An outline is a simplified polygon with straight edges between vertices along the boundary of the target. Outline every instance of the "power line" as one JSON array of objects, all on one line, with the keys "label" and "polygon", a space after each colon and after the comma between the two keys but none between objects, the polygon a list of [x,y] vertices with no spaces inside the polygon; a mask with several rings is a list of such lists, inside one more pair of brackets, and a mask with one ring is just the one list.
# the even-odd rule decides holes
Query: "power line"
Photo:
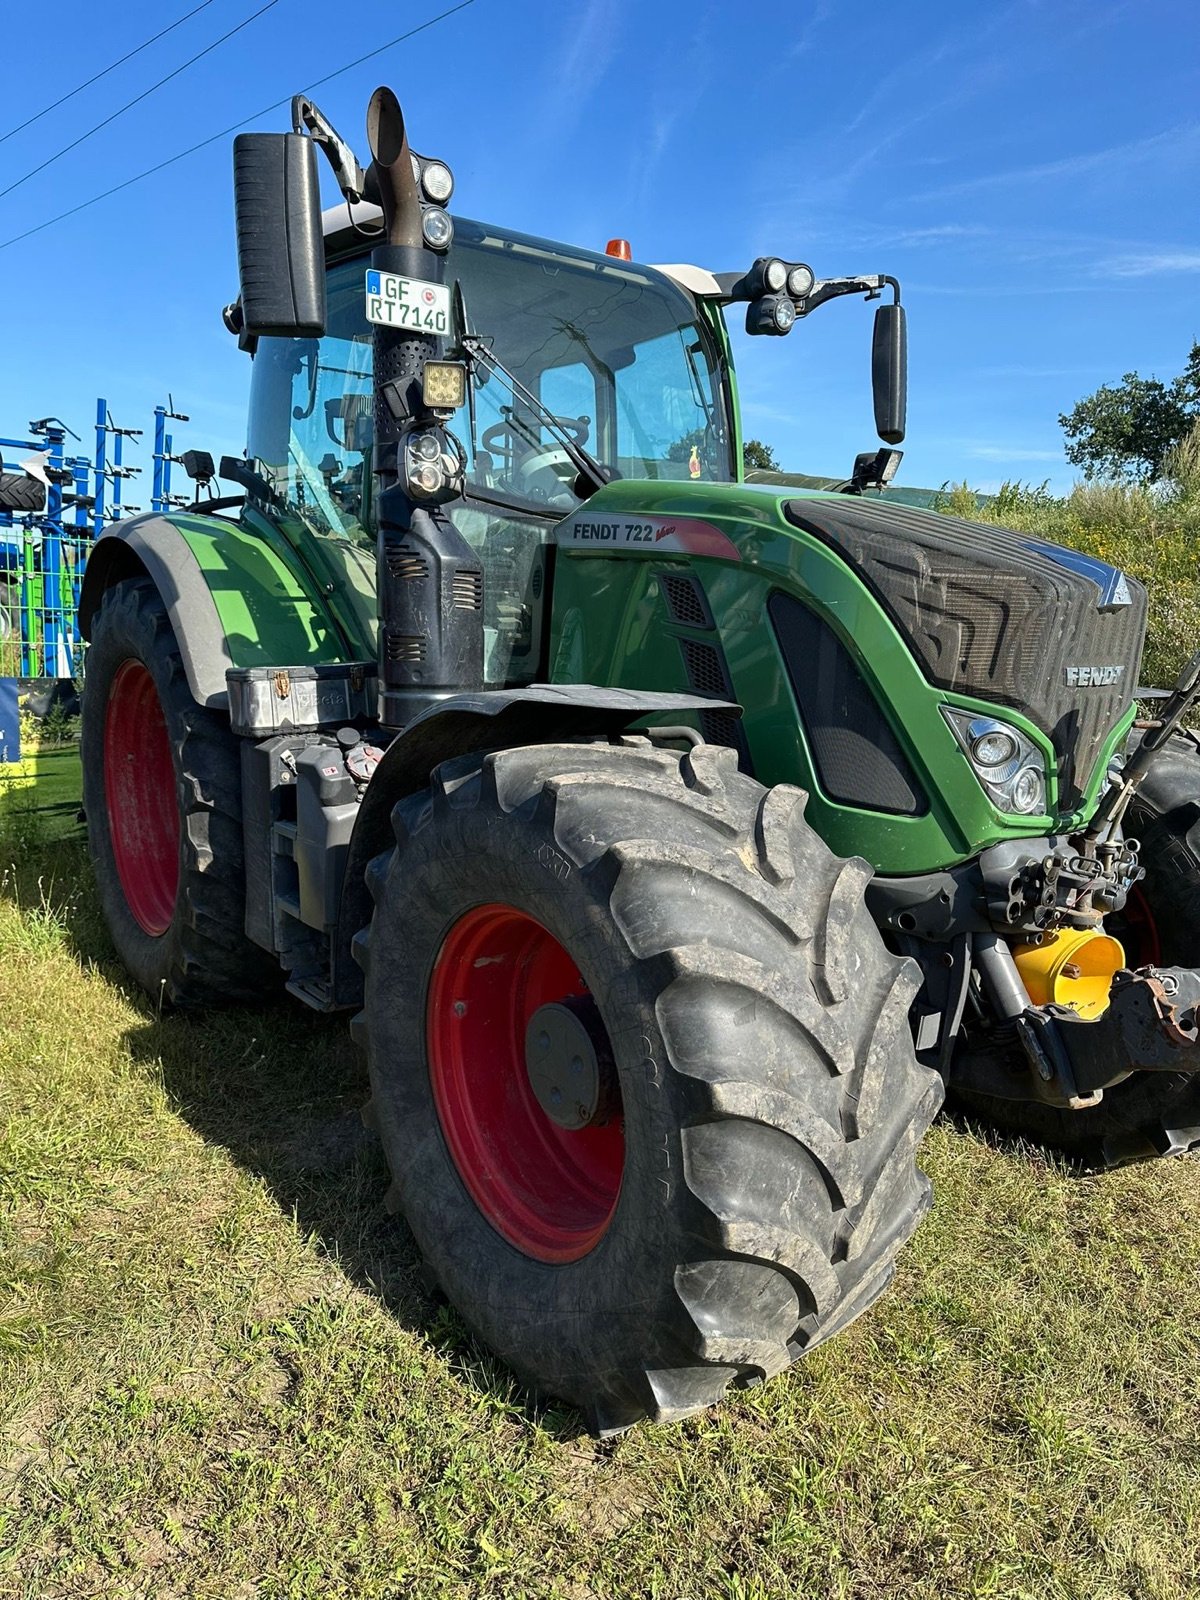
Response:
[{"label": "power line", "polygon": [[8,195],[95,134],[224,43],[277,4],[279,0],[266,0],[265,5],[145,90],[127,102],[108,116],[32,169],[0,192],[0,200]]},{"label": "power line", "polygon": [[0,136],[0,144],[27,128],[152,45],[211,4],[214,0],[202,0],[194,8],[159,32],[147,39],[117,60],[16,126]]},{"label": "power line", "polygon": [[[248,123],[290,102],[293,96],[288,95],[253,113],[240,121],[209,136],[194,145],[50,219],[0,244],[1,251],[73,216],[182,160],[243,127]],[[298,92],[309,93],[473,4],[476,0],[460,0],[457,4],[307,86]]]}]

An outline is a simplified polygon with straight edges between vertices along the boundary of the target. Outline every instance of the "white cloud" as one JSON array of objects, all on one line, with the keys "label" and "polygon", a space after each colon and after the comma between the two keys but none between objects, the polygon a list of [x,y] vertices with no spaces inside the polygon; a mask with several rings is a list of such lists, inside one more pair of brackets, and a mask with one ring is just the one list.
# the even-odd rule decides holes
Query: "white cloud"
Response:
[{"label": "white cloud", "polygon": [[999,462],[1012,461],[1049,462],[1061,463],[1064,458],[1061,450],[1048,450],[1028,447],[987,444],[972,444],[967,449],[967,454],[974,459]]},{"label": "white cloud", "polygon": [[908,197],[910,202],[938,200],[1014,185],[1024,185],[1062,178],[1077,179],[1096,173],[1111,179],[1151,159],[1187,158],[1200,139],[1200,123],[1190,123],[1168,129],[1158,134],[1095,151],[1076,154],[1058,160],[984,174]]},{"label": "white cloud", "polygon": [[564,45],[546,73],[551,84],[545,111],[548,126],[555,128],[556,137],[577,120],[587,100],[596,89],[616,54],[618,41],[617,0],[586,0],[580,11],[565,7],[566,33]]},{"label": "white cloud", "polygon": [[1096,275],[1122,278],[1133,278],[1182,273],[1200,272],[1200,250],[1159,250],[1116,256],[1097,264]]}]

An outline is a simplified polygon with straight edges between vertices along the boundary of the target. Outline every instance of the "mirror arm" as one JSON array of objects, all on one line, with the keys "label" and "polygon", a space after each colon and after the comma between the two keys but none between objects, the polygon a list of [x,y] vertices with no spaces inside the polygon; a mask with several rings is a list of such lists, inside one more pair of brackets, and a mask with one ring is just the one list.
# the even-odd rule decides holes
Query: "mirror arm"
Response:
[{"label": "mirror arm", "polygon": [[352,204],[363,199],[368,179],[349,145],[344,141],[317,106],[303,95],[295,95],[292,102],[293,131],[298,134],[306,133],[326,155],[340,189],[347,201]]},{"label": "mirror arm", "polygon": [[829,300],[847,295],[863,294],[867,300],[878,299],[884,287],[892,287],[895,303],[900,303],[900,289],[898,280],[888,275],[877,274],[841,277],[817,280],[806,299],[795,302],[797,319],[802,318]]}]

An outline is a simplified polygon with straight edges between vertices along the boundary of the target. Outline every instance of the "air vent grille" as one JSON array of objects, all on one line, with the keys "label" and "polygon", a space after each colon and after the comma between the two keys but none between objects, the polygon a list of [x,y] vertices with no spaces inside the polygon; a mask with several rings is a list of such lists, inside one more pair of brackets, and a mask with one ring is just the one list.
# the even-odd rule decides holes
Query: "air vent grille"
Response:
[{"label": "air vent grille", "polygon": [[388,631],[385,636],[386,655],[388,660],[394,662],[420,662],[425,659],[426,649],[426,636]]},{"label": "air vent grille", "polygon": [[673,621],[681,625],[707,630],[712,628],[713,622],[701,584],[694,577],[671,574],[661,574],[660,580],[668,611]]},{"label": "air vent grille", "polygon": [[428,570],[426,559],[418,553],[403,546],[392,545],[387,548],[385,559],[388,573],[394,580],[411,581],[424,578]]},{"label": "air vent grille", "polygon": [[452,579],[452,592],[454,606],[459,609],[477,611],[482,608],[483,598],[483,572],[466,570],[455,573]]},{"label": "air vent grille", "polygon": [[730,689],[723,659],[717,648],[710,644],[686,638],[680,638],[679,643],[684,659],[688,680],[692,688],[699,693],[718,698],[730,698]]}]

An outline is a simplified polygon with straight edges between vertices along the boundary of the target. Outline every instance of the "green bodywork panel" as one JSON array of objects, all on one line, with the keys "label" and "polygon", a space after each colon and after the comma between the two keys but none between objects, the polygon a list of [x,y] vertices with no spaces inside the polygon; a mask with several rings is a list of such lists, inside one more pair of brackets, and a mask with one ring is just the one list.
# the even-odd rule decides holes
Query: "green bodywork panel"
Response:
[{"label": "green bodywork panel", "polygon": [[[690,570],[703,583],[738,703],[755,774],[764,784],[793,783],[809,791],[808,819],[837,853],[863,855],[881,874],[907,875],[955,865],[1004,840],[1069,831],[1091,815],[1112,754],[1123,745],[1132,721],[1132,707],[1100,754],[1082,807],[1070,815],[1057,813],[1056,753],[1044,732],[1014,711],[931,686],[878,601],[840,555],[786,521],[783,506],[807,495],[798,489],[731,483],[624,480],[608,484],[574,515],[602,524],[605,517],[657,516],[704,524],[716,532],[722,554],[666,549],[655,543],[608,548],[559,540],[554,568],[549,647],[551,681],[689,693],[681,640],[712,644],[714,633],[673,622],[664,602],[659,575]],[[209,583],[235,666],[302,665],[376,657],[374,553],[366,542],[314,536],[296,517],[250,506],[237,526],[216,517],[171,516]],[[878,700],[929,802],[920,816],[865,811],[824,794],[766,606],[779,590],[804,602],[834,631]],[[940,712],[943,705],[999,717],[1022,730],[1045,757],[1051,813],[1024,818],[1006,816],[992,806]]]},{"label": "green bodywork panel", "polygon": [[[1047,735],[1015,711],[937,689],[926,680],[912,654],[866,586],[838,554],[787,523],[781,508],[800,492],[740,484],[623,482],[610,483],[587,503],[587,518],[640,515],[702,520],[726,536],[731,547],[728,557],[666,552],[652,544],[601,549],[560,540],[555,571],[551,648],[552,680],[686,692],[688,688],[680,639],[711,642],[714,634],[673,623],[663,600],[659,574],[693,571],[706,591],[742,718],[756,777],[765,784],[794,783],[809,791],[808,818],[837,853],[862,855],[881,873],[903,875],[954,865],[1003,840],[1061,831],[1090,814],[1113,751],[1122,744],[1132,720],[1132,709],[1102,752],[1080,812],[1015,818],[994,809],[939,710],[943,704],[999,717],[1022,730],[1045,756],[1050,807],[1057,803],[1056,756]],[[910,816],[867,811],[836,802],[823,793],[767,610],[768,599],[778,590],[804,601],[833,629],[870,685],[929,800],[927,813]]]},{"label": "green bodywork panel", "polygon": [[169,520],[186,541],[210,588],[235,666],[300,665],[375,658],[374,554],[347,541],[315,538],[294,519],[282,516],[275,522],[248,505],[238,525],[218,517],[172,514]]}]

